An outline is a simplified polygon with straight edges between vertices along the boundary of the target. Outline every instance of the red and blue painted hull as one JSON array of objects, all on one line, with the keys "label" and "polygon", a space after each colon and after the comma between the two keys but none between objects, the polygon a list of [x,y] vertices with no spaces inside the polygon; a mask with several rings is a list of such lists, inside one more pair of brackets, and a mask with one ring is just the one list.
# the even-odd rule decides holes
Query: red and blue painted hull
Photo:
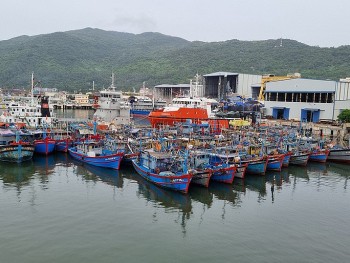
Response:
[{"label": "red and blue painted hull", "polygon": [[328,150],[324,150],[320,151],[315,151],[310,154],[309,161],[320,162],[320,163],[324,163],[326,162],[330,151]]},{"label": "red and blue painted hull", "polygon": [[147,180],[161,187],[176,191],[183,193],[187,193],[192,177],[192,175],[188,174],[162,175],[153,172],[149,169],[143,166],[139,165],[138,161],[136,160],[132,160],[133,167],[134,167],[138,174]]},{"label": "red and blue painted hull", "polygon": [[284,158],[284,154],[280,154],[282,155],[272,156],[268,156],[267,169],[268,170],[272,171],[276,171],[280,172],[282,169],[283,162]]},{"label": "red and blue painted hull", "polygon": [[122,152],[115,153],[107,155],[94,156],[94,157],[84,154],[77,152],[75,147],[73,147],[68,149],[69,154],[75,159],[84,163],[100,167],[115,169],[119,170],[120,166],[124,153]]},{"label": "red and blue painted hull", "polygon": [[34,141],[34,145],[35,149],[34,152],[38,154],[42,154],[47,155],[52,153],[55,149],[55,141],[54,139],[46,138],[45,139],[37,140]]},{"label": "red and blue painted hull", "polygon": [[223,183],[232,184],[233,182],[236,170],[236,167],[234,166],[230,166],[228,167],[217,169],[213,169],[213,173],[211,177],[211,180]]}]

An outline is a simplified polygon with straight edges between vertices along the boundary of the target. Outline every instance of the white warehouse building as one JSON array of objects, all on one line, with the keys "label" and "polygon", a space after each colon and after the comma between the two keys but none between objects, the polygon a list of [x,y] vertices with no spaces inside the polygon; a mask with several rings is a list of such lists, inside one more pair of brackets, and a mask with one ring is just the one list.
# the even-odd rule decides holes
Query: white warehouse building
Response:
[{"label": "white warehouse building", "polygon": [[277,119],[292,119],[311,122],[318,122],[321,120],[336,120],[338,116],[343,109],[350,109],[350,94],[349,89],[350,79],[343,79],[338,82],[334,81],[315,80],[298,78],[299,79],[294,79],[270,82],[266,83],[265,96],[265,103],[264,111],[265,115],[270,115]]}]

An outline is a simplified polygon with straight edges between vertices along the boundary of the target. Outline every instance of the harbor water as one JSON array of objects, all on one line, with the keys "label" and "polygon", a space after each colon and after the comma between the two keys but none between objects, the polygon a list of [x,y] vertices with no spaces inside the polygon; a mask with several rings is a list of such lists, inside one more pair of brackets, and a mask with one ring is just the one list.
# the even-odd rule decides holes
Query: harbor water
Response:
[{"label": "harbor water", "polygon": [[[290,166],[279,172],[269,172],[264,176],[246,176],[245,180],[235,179],[233,185],[211,182],[208,188],[190,185],[189,194],[181,194],[160,188],[142,179],[131,167],[125,166],[119,171],[94,167],[74,161],[68,154],[58,153],[48,156],[34,156],[33,160],[19,164],[0,163],[0,263],[30,263],[53,262],[57,263],[96,262],[270,262],[350,262],[350,234],[349,221],[350,215],[349,166],[335,163],[318,164],[310,163],[305,167]],[[76,118],[88,118],[90,113],[80,113]]]}]

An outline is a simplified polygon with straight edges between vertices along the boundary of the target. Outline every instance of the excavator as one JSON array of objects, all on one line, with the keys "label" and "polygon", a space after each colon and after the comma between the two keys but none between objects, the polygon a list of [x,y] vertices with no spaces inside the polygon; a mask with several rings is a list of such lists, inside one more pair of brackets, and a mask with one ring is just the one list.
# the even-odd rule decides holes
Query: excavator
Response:
[{"label": "excavator", "polygon": [[265,98],[265,94],[266,84],[268,82],[286,80],[298,78],[301,78],[301,74],[299,73],[295,73],[293,74],[288,74],[285,76],[277,76],[269,74],[270,75],[263,75],[261,81],[261,86],[259,95],[258,100],[260,102],[264,102]]}]

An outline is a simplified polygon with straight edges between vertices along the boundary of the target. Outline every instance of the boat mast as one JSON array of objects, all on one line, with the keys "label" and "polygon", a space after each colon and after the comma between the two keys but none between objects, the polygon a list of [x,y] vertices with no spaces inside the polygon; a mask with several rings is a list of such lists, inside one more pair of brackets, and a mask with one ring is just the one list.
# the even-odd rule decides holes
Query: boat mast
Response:
[{"label": "boat mast", "polygon": [[34,104],[34,93],[33,95],[34,91],[34,72],[32,72],[31,81],[31,103],[33,107]]},{"label": "boat mast", "polygon": [[115,88],[114,83],[114,74],[112,71],[112,73],[111,80],[112,78],[111,87],[114,89]]}]

